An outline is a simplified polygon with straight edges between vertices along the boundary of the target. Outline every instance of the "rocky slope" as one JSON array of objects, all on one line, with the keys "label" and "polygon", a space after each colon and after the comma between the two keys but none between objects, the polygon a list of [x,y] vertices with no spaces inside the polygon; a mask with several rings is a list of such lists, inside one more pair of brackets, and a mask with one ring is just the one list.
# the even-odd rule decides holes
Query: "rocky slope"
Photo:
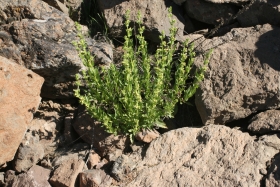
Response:
[{"label": "rocky slope", "polygon": [[[92,1],[70,0],[0,0],[0,160],[0,186],[11,187],[25,186],[38,187],[134,186],[254,186],[267,187],[280,185],[279,172],[279,159],[280,141],[279,137],[280,75],[280,2],[271,0],[179,0],[149,1],[135,0],[131,1],[113,0],[109,1],[99,0]],[[78,39],[74,21],[83,22],[90,9],[100,10],[108,29],[108,36],[116,40],[110,41],[100,33],[92,37],[87,34],[87,40],[90,50],[98,64],[118,63],[122,53],[121,43],[117,43],[124,34],[123,26],[124,14],[127,10],[131,10],[131,19],[135,21],[136,9],[142,14],[146,29],[145,36],[149,41],[151,50],[157,45],[159,33],[163,30],[168,35],[170,26],[168,22],[167,9],[172,6],[177,28],[177,40],[181,42],[186,39],[194,43],[197,55],[194,69],[202,64],[202,53],[212,48],[213,52],[205,78],[195,96],[191,101],[195,106],[180,106],[176,117],[167,121],[169,129],[165,130],[143,132],[138,134],[138,141],[131,145],[126,137],[113,135],[106,133],[100,123],[88,115],[73,94],[75,75],[85,68],[80,59],[72,42]],[[82,31],[86,34],[90,28],[84,26]]]}]

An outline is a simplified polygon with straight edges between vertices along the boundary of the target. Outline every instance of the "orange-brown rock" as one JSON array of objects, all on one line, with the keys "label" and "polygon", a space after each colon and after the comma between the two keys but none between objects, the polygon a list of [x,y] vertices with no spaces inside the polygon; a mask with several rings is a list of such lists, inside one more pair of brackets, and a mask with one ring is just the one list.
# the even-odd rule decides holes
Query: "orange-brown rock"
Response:
[{"label": "orange-brown rock", "polygon": [[12,160],[29,124],[33,118],[33,114],[37,109],[39,105],[41,99],[40,94],[41,87],[44,81],[44,79],[35,73],[11,61],[6,58],[0,56],[0,154],[0,168],[7,162]]}]

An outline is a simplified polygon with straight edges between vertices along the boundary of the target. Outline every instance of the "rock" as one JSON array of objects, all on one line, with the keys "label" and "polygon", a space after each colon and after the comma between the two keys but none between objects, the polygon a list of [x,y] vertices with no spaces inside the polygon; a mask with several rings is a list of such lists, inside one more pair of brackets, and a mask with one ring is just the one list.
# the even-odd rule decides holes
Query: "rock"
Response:
[{"label": "rock", "polygon": [[[69,13],[69,17],[74,21],[80,21],[81,15],[81,13],[82,7],[91,8],[91,5],[92,1],[88,0],[67,0],[65,3],[67,7],[68,7],[70,11]],[[85,15],[88,16],[88,15],[89,14]]]},{"label": "rock", "polygon": [[123,154],[124,155],[119,156],[113,164],[113,166],[111,170],[111,175],[118,181],[129,181],[136,176],[134,172],[133,174],[133,170],[134,170],[136,166],[136,162],[134,162],[134,160],[129,158],[129,157]]},{"label": "rock", "polygon": [[138,132],[135,137],[137,140],[147,143],[149,143],[160,136],[159,132],[158,132],[155,130],[143,130],[145,131]]},{"label": "rock", "polygon": [[14,168],[16,172],[25,172],[34,165],[38,163],[39,161],[43,159],[44,153],[44,147],[39,142],[39,136],[32,136],[32,134],[30,133],[26,133],[25,137],[18,149],[17,153],[14,160]]},{"label": "rock", "polygon": [[271,164],[267,172],[268,172],[265,180],[265,186],[268,187],[273,187],[280,186],[280,180],[279,176],[280,168],[280,154],[277,154],[273,159]]},{"label": "rock", "polygon": [[89,170],[81,172],[79,175],[80,182],[80,186],[78,187],[106,187],[111,186],[112,180],[113,179],[102,170],[98,169],[92,169],[94,170]]},{"label": "rock", "polygon": [[74,121],[72,125],[76,131],[81,137],[84,141],[91,145],[99,151],[100,156],[104,156],[110,153],[115,153],[118,149],[122,151],[123,150],[125,149],[128,144],[129,139],[127,139],[127,137],[119,135],[117,136],[107,133],[101,123],[91,118],[91,116],[87,114],[83,107],[80,107],[79,110],[78,114]]},{"label": "rock", "polygon": [[[268,24],[261,26],[257,26],[253,28],[240,28],[232,29],[231,32],[221,37],[216,37],[203,42],[197,41],[200,46],[196,49],[201,52],[214,47],[214,50],[210,60],[209,67],[204,79],[196,93],[196,105],[204,124],[224,124],[235,120],[244,118],[259,111],[279,108],[280,104],[279,86],[280,66],[280,50],[279,46],[280,40],[279,34],[280,28]],[[202,58],[198,57],[196,60],[197,65],[202,63]]]},{"label": "rock", "polygon": [[268,23],[272,25],[279,25],[280,23],[280,5],[279,1],[263,0],[255,0],[248,10],[244,11],[244,13],[240,14],[237,18],[238,21],[242,28],[243,27],[248,27],[257,25],[261,24],[265,24]]},{"label": "rock", "polygon": [[86,155],[85,150],[89,149],[88,145],[84,144],[78,144],[70,150],[65,151],[61,151],[62,155],[57,155],[54,161],[53,160],[53,165],[56,169],[54,171],[52,176],[49,181],[52,186],[55,187],[74,187],[78,174],[83,171],[85,164],[84,160]]},{"label": "rock", "polygon": [[213,3],[230,3],[237,4],[241,3],[250,2],[250,0],[205,0],[205,1]]},{"label": "rock", "polygon": [[65,4],[62,3],[58,0],[42,0],[47,3],[51,6],[59,10],[68,15],[69,13],[69,11]]},{"label": "rock", "polygon": [[5,173],[4,172],[0,172],[0,186],[4,186],[5,182],[4,179],[4,175]]},{"label": "rock", "polygon": [[[143,159],[136,160],[136,177],[126,186],[130,187],[139,186],[226,186],[259,186],[263,176],[260,172],[266,170],[266,163],[278,153],[279,149],[267,145],[264,139],[257,141],[247,133],[224,126],[218,125],[209,125],[202,128],[189,128],[187,127],[167,132],[152,142],[144,154]],[[280,147],[280,139],[275,136],[274,141]],[[129,155],[128,160],[133,161]],[[125,184],[126,180],[121,183]]]},{"label": "rock", "polygon": [[187,14],[191,17],[201,22],[214,25],[218,25],[221,21],[221,19],[225,19],[224,20],[228,19],[231,15],[235,15],[238,11],[235,7],[230,4],[215,4],[207,2],[203,0],[186,0],[186,3],[184,4],[184,8]]},{"label": "rock", "polygon": [[4,179],[7,185],[10,181],[11,181],[16,177],[15,173],[16,172],[12,170],[8,170],[5,172]]},{"label": "rock", "polygon": [[92,169],[96,166],[101,162],[101,160],[100,156],[96,153],[94,152],[96,151],[91,150],[91,152],[89,153],[87,165],[89,170],[90,168],[90,170]]},{"label": "rock", "polygon": [[[12,40],[16,45],[21,56],[21,59],[17,56],[15,57],[19,62],[22,58],[25,67],[32,70],[46,79],[42,89],[42,97],[51,98],[63,98],[74,97],[73,92],[75,78],[75,74],[79,72],[84,67],[72,42],[78,40],[74,22],[66,15],[45,3],[39,0],[27,1],[21,1],[11,0],[9,3],[1,1],[0,9],[7,13],[7,19],[16,20],[19,21],[12,21],[8,24],[3,25],[3,30],[11,35]],[[13,54],[8,53],[12,58]],[[7,42],[11,42],[8,39]]]},{"label": "rock", "polygon": [[29,169],[27,173],[23,173],[15,177],[11,180],[8,181],[7,186],[14,187],[26,187],[24,186],[33,187],[51,187],[51,186],[48,181],[51,170],[46,169],[42,167],[35,165],[33,167]]},{"label": "rock", "polygon": [[0,56],[0,130],[0,141],[2,142],[0,145],[0,166],[13,159],[19,145],[33,117],[33,113],[37,110],[41,99],[40,94],[40,90],[43,83],[44,79],[35,73],[5,58]]},{"label": "rock", "polygon": [[253,117],[250,121],[250,125],[248,126],[248,130],[250,130],[252,132],[259,134],[263,134],[275,132],[279,132],[280,130],[280,111],[278,110],[267,110],[269,111],[262,112]]},{"label": "rock", "polygon": [[[138,0],[133,1],[111,0],[112,1],[96,0],[107,22],[107,24],[110,29],[110,34],[115,37],[122,37],[124,34],[124,16],[127,10],[132,10],[130,13],[130,18],[135,21],[137,17],[137,12],[139,11],[143,19],[143,23],[146,28],[145,32],[145,36],[149,39],[153,41],[159,41],[159,35],[162,31],[168,36],[170,32],[170,26],[167,7],[172,6],[174,15],[173,17],[176,21],[175,27],[178,28],[177,38],[183,36],[184,26],[184,20],[182,12],[178,7],[178,6],[173,4],[170,0],[162,1],[154,1],[150,0],[146,1]],[[138,11],[132,11],[136,9]]]}]

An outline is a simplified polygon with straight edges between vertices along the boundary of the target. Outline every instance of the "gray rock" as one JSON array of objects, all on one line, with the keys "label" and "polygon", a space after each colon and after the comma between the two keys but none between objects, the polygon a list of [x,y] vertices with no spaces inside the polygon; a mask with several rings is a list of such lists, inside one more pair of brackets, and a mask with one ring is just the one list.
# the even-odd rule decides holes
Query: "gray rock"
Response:
[{"label": "gray rock", "polygon": [[28,134],[23,141],[19,147],[16,155],[14,161],[14,168],[16,172],[26,172],[34,165],[35,165],[43,158],[44,154],[44,147],[39,142],[39,138],[37,134],[37,136],[33,136],[30,134]]},{"label": "gray rock", "polygon": [[253,117],[250,121],[250,125],[248,126],[248,130],[255,133],[262,134],[275,132],[279,132],[280,130],[280,111],[278,110],[267,110],[269,111],[262,112]]},{"label": "gray rock", "polygon": [[162,1],[156,1],[150,0],[146,1],[138,0],[134,1],[112,0],[111,1],[97,0],[98,3],[101,10],[104,14],[107,24],[110,29],[110,34],[115,37],[120,37],[124,35],[124,16],[127,10],[131,10],[130,15],[131,20],[136,20],[138,10],[143,17],[143,23],[146,28],[145,36],[153,41],[159,41],[158,37],[160,32],[164,31],[167,36],[169,35],[169,31],[170,27],[168,15],[167,7],[172,6],[174,15],[173,17],[176,21],[175,27],[178,28],[177,37],[181,37],[183,35],[184,27],[184,19],[181,12],[178,7],[173,4],[170,0]]},{"label": "gray rock", "polygon": [[264,24],[268,23],[274,25],[279,25],[280,23],[280,2],[276,0],[255,0],[255,1],[250,8],[243,13],[239,15],[237,19],[241,26],[243,27],[256,26],[254,25]]},{"label": "gray rock", "polygon": [[136,176],[134,172],[132,171],[134,170],[136,166],[136,162],[134,162],[134,160],[129,158],[129,157],[123,154],[117,158],[113,164],[113,166],[111,170],[111,175],[118,181],[127,181]]},{"label": "gray rock", "polygon": [[216,25],[220,23],[222,19],[226,20],[227,19],[232,15],[236,14],[238,10],[233,6],[230,4],[215,4],[207,2],[203,0],[187,0],[185,4],[184,3],[184,8],[187,14],[191,17],[199,21],[209,24]]},{"label": "gray rock", "polygon": [[[15,53],[20,52],[21,58],[10,52],[7,54],[18,61],[23,61],[23,65],[45,78],[45,82],[42,89],[42,96],[50,98],[60,98],[73,97],[73,93],[72,91],[74,86],[75,74],[79,72],[84,66],[79,58],[76,49],[72,44],[73,40],[77,40],[74,22],[66,15],[56,9],[41,1],[37,0],[32,1],[28,0],[24,1],[15,1],[13,0],[8,3],[5,2],[1,3],[0,9],[6,13],[7,20],[6,22],[11,24],[3,25],[3,29],[10,34],[13,41],[18,49]],[[12,49],[7,48],[8,52]]]},{"label": "gray rock", "polygon": [[[280,104],[279,86],[280,66],[280,49],[279,45],[280,41],[279,33],[280,29],[267,24],[262,26],[257,26],[253,28],[244,28],[232,29],[231,32],[224,36],[206,40],[202,39],[196,41],[198,51],[203,51],[211,48],[215,49],[210,60],[209,67],[204,80],[196,93],[196,105],[202,119],[203,123],[208,124],[209,123],[222,124],[246,117],[253,113],[266,110],[279,108]],[[197,65],[202,63],[202,60],[199,56],[196,60]]]},{"label": "gray rock", "polygon": [[111,186],[112,180],[113,179],[102,170],[98,169],[91,169],[93,170],[88,170],[84,171],[79,174],[80,183],[79,187],[96,187],[94,186],[102,187],[106,187]]},{"label": "gray rock", "polygon": [[[274,144],[277,144],[277,148],[268,144],[265,139],[257,141],[247,133],[242,133],[241,131],[218,125],[211,125],[201,128],[183,128],[167,132],[151,143],[142,159],[136,161],[136,176],[127,186],[131,187],[138,186],[191,186],[189,187],[201,186],[259,186],[263,176],[260,171],[266,171],[266,163],[279,152],[280,140],[277,136],[272,137]],[[123,185],[127,181],[122,181]],[[129,156],[128,159],[134,159]]]}]

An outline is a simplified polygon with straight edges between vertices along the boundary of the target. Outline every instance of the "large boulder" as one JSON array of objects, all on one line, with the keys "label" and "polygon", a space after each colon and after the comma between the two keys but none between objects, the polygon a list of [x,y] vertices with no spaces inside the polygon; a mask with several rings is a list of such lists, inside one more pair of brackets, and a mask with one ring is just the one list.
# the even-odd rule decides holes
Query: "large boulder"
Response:
[{"label": "large boulder", "polygon": [[[276,135],[270,136],[266,136],[257,141],[247,133],[244,133],[236,129],[230,129],[229,127],[218,125],[210,125],[202,128],[183,128],[171,131],[164,134],[150,144],[146,152],[141,154],[143,159],[136,160],[137,165],[134,170],[136,177],[131,181],[123,181],[123,183],[128,182],[126,186],[130,187],[139,186],[149,186],[153,187],[160,186],[188,186],[192,187],[199,186],[259,186],[266,173],[267,163],[279,152],[280,146],[280,140]],[[129,161],[133,159],[132,156],[128,156]]]},{"label": "large boulder", "polygon": [[[279,108],[280,104],[279,86],[280,66],[280,50],[279,46],[280,40],[280,28],[267,24],[265,25],[248,28],[242,28],[232,29],[232,31],[221,37],[217,37],[212,39],[202,41],[197,39],[198,44],[197,51],[203,51],[212,48],[214,49],[209,65],[209,69],[205,76],[205,79],[196,93],[196,105],[202,119],[203,123],[225,124],[225,123],[244,118],[251,114],[269,109],[274,109]],[[202,63],[202,59],[197,57],[197,64]]]},{"label": "large boulder", "polygon": [[[2,53],[10,58],[14,58],[28,68],[45,78],[45,82],[42,89],[42,96],[49,98],[60,98],[73,97],[73,91],[75,75],[77,73],[84,67],[72,42],[77,40],[77,35],[74,22],[66,15],[56,9],[41,1],[37,0],[33,0],[17,1],[13,0],[11,1],[1,1],[0,9],[5,15],[3,18],[4,24],[1,25],[2,35],[6,35],[4,42],[7,45],[2,45]],[[13,51],[10,46],[11,41],[15,44],[18,49],[13,53],[6,51]]]},{"label": "large boulder", "polygon": [[130,13],[130,19],[136,22],[137,16],[137,12],[139,11],[142,17],[143,23],[146,28],[146,32],[145,33],[146,37],[153,41],[159,41],[159,35],[163,30],[167,36],[169,35],[170,23],[169,24],[168,12],[167,7],[172,6],[173,8],[173,12],[176,16],[173,16],[176,21],[175,27],[178,28],[177,37],[179,38],[183,35],[184,27],[184,20],[183,15],[179,8],[170,0],[160,1],[147,0],[147,1],[138,0],[132,1],[115,0],[107,1],[101,0],[97,0],[99,5],[100,9],[103,13],[112,36],[117,37],[123,36],[124,26],[124,16],[127,10],[131,10]]},{"label": "large boulder", "polygon": [[40,95],[41,87],[44,81],[44,79],[35,73],[5,58],[0,56],[0,130],[0,153],[0,166],[13,159],[16,152],[30,123],[33,118],[33,114],[37,109],[39,105],[41,99]]}]

